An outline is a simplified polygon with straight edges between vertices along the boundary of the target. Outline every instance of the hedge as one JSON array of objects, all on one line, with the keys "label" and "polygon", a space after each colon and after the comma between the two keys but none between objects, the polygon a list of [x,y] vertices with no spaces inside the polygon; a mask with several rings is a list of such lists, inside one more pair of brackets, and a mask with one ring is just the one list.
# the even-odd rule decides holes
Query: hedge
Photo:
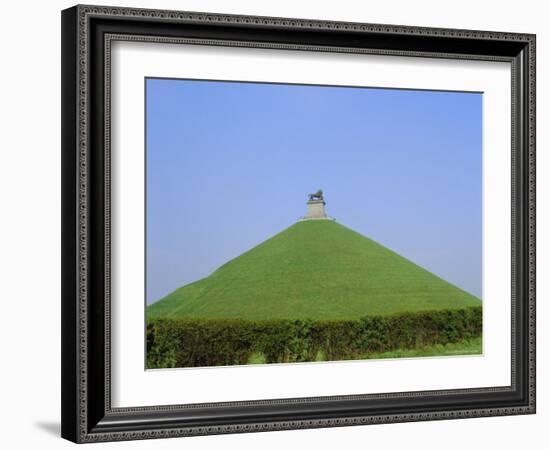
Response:
[{"label": "hedge", "polygon": [[354,320],[309,320],[305,319],[256,321],[237,319],[154,319],[147,322],[147,368],[217,366],[247,364],[253,354],[263,354],[267,363],[314,361],[322,353],[324,360],[341,360],[357,358],[373,353],[403,349],[413,349],[436,344],[445,344],[480,336],[482,331],[482,307],[406,313],[384,316],[369,316]]}]

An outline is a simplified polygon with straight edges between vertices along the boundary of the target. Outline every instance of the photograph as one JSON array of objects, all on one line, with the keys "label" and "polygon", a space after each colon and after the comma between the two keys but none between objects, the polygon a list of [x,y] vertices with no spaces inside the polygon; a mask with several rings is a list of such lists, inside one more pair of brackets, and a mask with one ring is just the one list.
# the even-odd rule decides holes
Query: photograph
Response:
[{"label": "photograph", "polygon": [[[547,34],[542,13],[530,21],[529,8],[495,16],[494,7],[463,8],[445,16],[436,5],[424,8],[401,1],[403,8],[375,5],[338,15],[313,9],[225,8],[221,3],[205,9],[172,3],[152,9],[143,4],[62,6],[60,27],[47,26],[54,31],[61,52],[60,89],[45,89],[60,96],[60,114],[46,114],[45,130],[51,133],[53,119],[60,122],[61,167],[46,172],[51,180],[60,171],[60,278],[60,308],[48,307],[58,318],[35,314],[60,342],[60,360],[41,350],[28,360],[27,371],[35,374],[41,354],[58,364],[50,371],[61,393],[60,436],[76,444],[207,436],[257,446],[258,439],[227,434],[281,432],[306,444],[320,428],[333,428],[332,447],[357,431],[379,445],[387,445],[389,424],[413,429],[397,443],[425,442],[425,425],[444,435],[467,435],[486,444],[521,446],[541,418],[515,418],[523,429],[504,423],[507,416],[537,413],[536,194],[537,33]],[[494,432],[479,425],[484,416]],[[470,442],[453,438],[458,448]],[[9,152],[23,155],[28,166],[28,151]],[[463,424],[473,432],[455,431]]]},{"label": "photograph", "polygon": [[438,357],[477,357],[483,354],[483,234],[483,92],[403,89],[371,86],[316,85],[261,82],[147,77],[144,81],[145,159],[145,327],[146,369],[181,368],[308,362],[325,363],[338,361]]}]

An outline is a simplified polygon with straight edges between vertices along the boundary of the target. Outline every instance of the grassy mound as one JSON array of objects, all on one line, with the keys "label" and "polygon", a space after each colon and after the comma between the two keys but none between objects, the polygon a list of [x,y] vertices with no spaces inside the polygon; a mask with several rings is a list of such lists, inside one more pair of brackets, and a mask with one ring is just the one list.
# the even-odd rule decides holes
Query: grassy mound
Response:
[{"label": "grassy mound", "polygon": [[147,318],[236,318],[254,320],[277,319],[353,319],[366,316],[430,310],[457,309],[482,305],[479,299],[436,276],[385,247],[335,222],[327,220],[299,222],[222,266],[208,277],[180,288],[147,308]]}]

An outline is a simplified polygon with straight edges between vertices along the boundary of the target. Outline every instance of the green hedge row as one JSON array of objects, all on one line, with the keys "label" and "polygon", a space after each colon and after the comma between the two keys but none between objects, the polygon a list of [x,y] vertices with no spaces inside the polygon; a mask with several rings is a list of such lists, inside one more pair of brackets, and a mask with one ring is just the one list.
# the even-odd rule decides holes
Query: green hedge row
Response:
[{"label": "green hedge row", "polygon": [[147,321],[147,368],[191,367],[247,364],[253,354],[261,353],[268,363],[315,361],[321,352],[324,360],[341,360],[357,358],[370,353],[419,348],[429,345],[449,343],[480,336],[482,331],[482,307],[473,308],[406,313],[386,316],[369,316],[356,320],[288,320],[254,321],[235,319],[158,319]]}]

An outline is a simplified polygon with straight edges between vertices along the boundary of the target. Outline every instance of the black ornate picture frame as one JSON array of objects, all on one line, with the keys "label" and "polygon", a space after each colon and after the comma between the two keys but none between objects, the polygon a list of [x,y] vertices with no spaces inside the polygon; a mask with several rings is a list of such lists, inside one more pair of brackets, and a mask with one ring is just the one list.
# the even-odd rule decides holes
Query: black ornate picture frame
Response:
[{"label": "black ornate picture frame", "polygon": [[[62,13],[62,436],[77,443],[339,426],[535,413],[535,35],[526,34],[262,17],[78,5]],[[134,40],[146,42],[249,47],[254,48],[406,56],[470,60],[504,61],[511,63],[512,235],[511,385],[482,388],[315,397],[126,408],[113,408],[111,404],[111,311],[110,144],[110,44],[117,40]]]}]

